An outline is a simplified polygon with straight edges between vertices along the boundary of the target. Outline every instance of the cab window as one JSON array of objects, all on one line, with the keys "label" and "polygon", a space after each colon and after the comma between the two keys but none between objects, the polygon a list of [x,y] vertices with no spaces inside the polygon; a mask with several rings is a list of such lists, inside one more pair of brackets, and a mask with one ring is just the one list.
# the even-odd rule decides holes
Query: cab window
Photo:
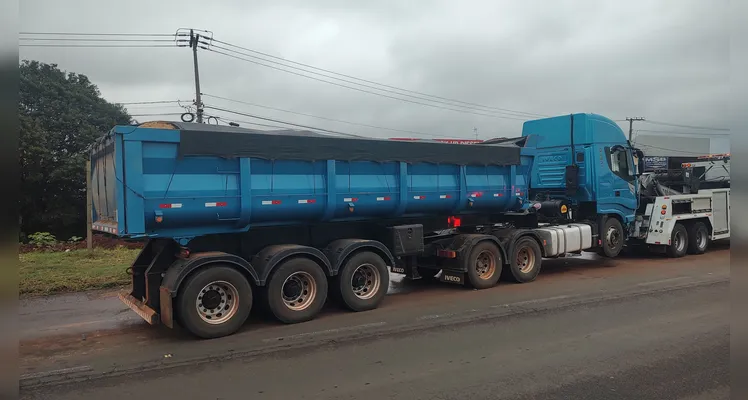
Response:
[{"label": "cab window", "polygon": [[631,161],[629,154],[625,149],[617,149],[612,151],[610,147],[606,147],[605,149],[607,157],[608,165],[613,173],[618,176],[627,181],[631,181],[635,179],[635,168]]}]

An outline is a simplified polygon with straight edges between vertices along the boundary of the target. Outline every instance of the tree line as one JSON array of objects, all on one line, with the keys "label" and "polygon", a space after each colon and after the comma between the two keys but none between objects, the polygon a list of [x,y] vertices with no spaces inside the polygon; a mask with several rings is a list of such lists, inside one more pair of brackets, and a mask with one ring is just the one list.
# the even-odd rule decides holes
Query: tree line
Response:
[{"label": "tree line", "polygon": [[84,236],[86,227],[86,188],[85,165],[89,156],[88,147],[117,124],[130,124],[131,118],[122,105],[110,103],[103,99],[99,90],[85,75],[63,71],[55,64],[48,64],[31,60],[25,60],[20,63],[19,118],[20,131],[19,142],[19,158],[21,173],[20,194],[20,224],[21,240],[36,232],[49,232],[61,240],[74,236]]}]

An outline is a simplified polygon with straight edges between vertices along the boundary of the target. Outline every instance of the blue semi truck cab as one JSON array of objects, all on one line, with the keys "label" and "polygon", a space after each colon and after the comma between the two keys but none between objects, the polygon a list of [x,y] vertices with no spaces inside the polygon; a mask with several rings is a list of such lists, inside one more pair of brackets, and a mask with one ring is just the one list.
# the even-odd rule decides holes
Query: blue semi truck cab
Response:
[{"label": "blue semi truck cab", "polygon": [[638,176],[641,172],[638,161],[643,154],[631,145],[618,125],[610,119],[594,114],[576,114],[535,120],[524,123],[522,135],[527,139],[521,153],[533,157],[529,180],[530,200],[540,203],[551,201],[567,201],[572,212],[571,220],[598,221],[601,241],[599,251],[610,257],[617,256],[633,226],[640,201]]},{"label": "blue semi truck cab", "polygon": [[575,114],[525,122],[521,137],[468,144],[345,138],[302,131],[259,131],[240,128],[176,122],[153,122],[132,126],[116,126],[92,147],[93,229],[147,243],[128,271],[132,274],[132,290],[120,298],[148,322],[173,327],[176,322],[198,337],[209,338],[232,334],[244,323],[255,303],[262,302],[280,322],[296,323],[314,319],[330,295],[346,308],[357,312],[376,308],[386,294],[390,273],[404,274],[408,279],[437,279],[485,290],[503,279],[523,283],[535,280],[544,259],[590,250],[615,258],[632,232],[640,202],[634,150],[614,121],[595,114]]}]

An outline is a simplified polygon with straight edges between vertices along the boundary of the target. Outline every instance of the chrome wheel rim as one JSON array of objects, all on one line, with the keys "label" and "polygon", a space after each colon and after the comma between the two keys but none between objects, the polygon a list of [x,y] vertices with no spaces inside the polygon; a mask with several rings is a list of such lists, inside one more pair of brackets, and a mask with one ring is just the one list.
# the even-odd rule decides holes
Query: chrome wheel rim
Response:
[{"label": "chrome wheel rim", "polygon": [[377,294],[381,286],[381,276],[378,269],[374,265],[366,263],[359,266],[355,269],[351,277],[351,287],[353,292],[359,299],[366,300],[370,299]]},{"label": "chrome wheel rim", "polygon": [[621,238],[619,237],[621,236],[619,230],[614,227],[609,227],[606,233],[606,241],[610,249],[611,248],[616,248],[620,242]]},{"label": "chrome wheel rim", "polygon": [[705,248],[707,243],[707,233],[703,230],[699,230],[697,233],[697,246],[701,249]]},{"label": "chrome wheel rim", "polygon": [[229,320],[236,314],[239,307],[239,296],[238,291],[234,285],[225,281],[214,281],[204,286],[198,295],[195,304],[199,317],[205,322],[212,325],[222,324]]},{"label": "chrome wheel rim", "polygon": [[497,262],[495,257],[493,253],[487,250],[485,250],[477,255],[475,266],[475,269],[480,279],[485,280],[489,279],[495,274]]},{"label": "chrome wheel rim", "polygon": [[286,306],[290,309],[296,311],[301,311],[307,309],[315,300],[317,293],[317,287],[315,279],[308,273],[301,270],[290,275],[284,282],[281,288],[281,295]]},{"label": "chrome wheel rim", "polygon": [[519,268],[521,273],[527,273],[531,272],[534,267],[535,258],[535,254],[529,248],[525,247],[520,250],[517,255],[517,264]]},{"label": "chrome wheel rim", "polygon": [[674,236],[674,245],[676,249],[678,252],[682,252],[684,248],[685,244],[685,241],[682,232],[676,232]]}]

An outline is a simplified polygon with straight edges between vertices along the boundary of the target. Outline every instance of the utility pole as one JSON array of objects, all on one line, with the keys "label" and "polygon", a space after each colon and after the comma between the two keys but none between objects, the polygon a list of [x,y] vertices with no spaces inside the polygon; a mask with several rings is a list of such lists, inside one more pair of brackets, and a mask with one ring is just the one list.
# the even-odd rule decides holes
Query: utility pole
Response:
[{"label": "utility pole", "polygon": [[474,130],[475,138],[477,141],[478,139],[478,128],[476,127],[474,127],[473,132]]},{"label": "utility pole", "polygon": [[195,81],[195,88],[196,92],[195,105],[197,110],[196,114],[197,123],[203,123],[203,104],[201,100],[201,94],[199,77],[199,73],[197,51],[199,43],[200,36],[199,34],[195,35],[193,30],[190,30],[190,46],[193,52],[193,58]]},{"label": "utility pole", "polygon": [[636,121],[643,121],[646,119],[643,117],[627,117],[626,120],[629,121],[630,126],[629,129],[629,138],[628,136],[629,143],[632,139],[633,131],[633,122]]}]

